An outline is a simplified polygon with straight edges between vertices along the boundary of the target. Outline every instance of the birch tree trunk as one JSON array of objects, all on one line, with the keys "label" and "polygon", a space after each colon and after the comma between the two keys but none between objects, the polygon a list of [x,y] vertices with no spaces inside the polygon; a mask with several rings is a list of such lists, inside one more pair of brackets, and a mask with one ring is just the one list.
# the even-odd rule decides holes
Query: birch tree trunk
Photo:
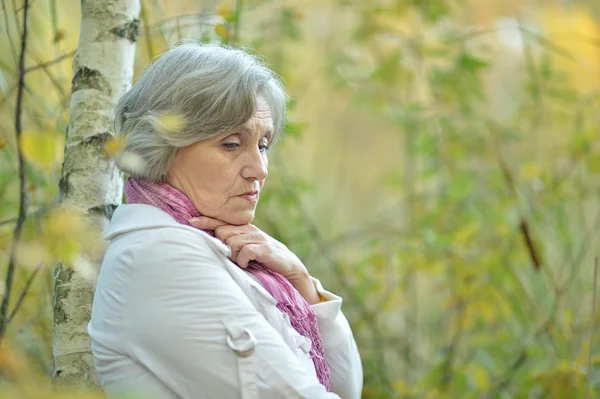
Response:
[{"label": "birch tree trunk", "polygon": [[[64,162],[60,184],[62,206],[83,213],[99,227],[110,219],[114,210],[121,202],[123,186],[121,174],[112,161],[103,157],[103,145],[112,137],[113,111],[117,100],[130,85],[132,80],[135,49],[139,22],[140,0],[82,0],[82,22],[78,48],[73,64],[74,74],[70,104],[70,120],[67,133]],[[73,386],[94,386],[98,384],[93,362],[87,328],[90,317],[93,296],[94,284],[80,272],[59,264],[55,270],[53,356],[53,378],[58,385],[67,384]],[[101,259],[93,259],[90,255],[87,259],[98,270]]]}]

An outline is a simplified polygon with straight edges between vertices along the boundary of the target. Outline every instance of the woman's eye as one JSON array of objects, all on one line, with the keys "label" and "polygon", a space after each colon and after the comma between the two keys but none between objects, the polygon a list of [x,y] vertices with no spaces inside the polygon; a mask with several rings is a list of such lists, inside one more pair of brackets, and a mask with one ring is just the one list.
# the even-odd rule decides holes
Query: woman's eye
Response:
[{"label": "woman's eye", "polygon": [[260,147],[259,148],[261,152],[264,152],[268,150],[269,148],[270,147],[266,144],[262,144],[258,146]]},{"label": "woman's eye", "polygon": [[240,145],[239,143],[235,143],[232,142],[228,143],[223,143],[223,147],[224,146],[229,149],[235,149],[239,147]]}]

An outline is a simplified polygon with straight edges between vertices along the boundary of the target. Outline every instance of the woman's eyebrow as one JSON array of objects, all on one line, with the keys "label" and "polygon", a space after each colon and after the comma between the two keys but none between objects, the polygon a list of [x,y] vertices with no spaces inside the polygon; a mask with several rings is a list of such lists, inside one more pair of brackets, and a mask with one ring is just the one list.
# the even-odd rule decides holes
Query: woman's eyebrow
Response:
[{"label": "woman's eyebrow", "polygon": [[[271,126],[268,126],[262,134],[263,137],[269,136],[267,137],[272,137],[273,133],[273,130]],[[252,134],[252,129],[245,125],[243,125],[238,129],[242,132],[248,135]]]}]

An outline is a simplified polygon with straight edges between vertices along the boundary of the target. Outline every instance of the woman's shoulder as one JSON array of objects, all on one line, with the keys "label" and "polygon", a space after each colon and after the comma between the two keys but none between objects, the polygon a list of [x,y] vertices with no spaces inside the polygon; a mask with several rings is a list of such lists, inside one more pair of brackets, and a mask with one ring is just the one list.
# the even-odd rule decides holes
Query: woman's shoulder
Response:
[{"label": "woman's shoulder", "polygon": [[217,239],[196,228],[178,223],[171,215],[156,207],[144,204],[122,204],[117,207],[109,225],[105,232],[105,239],[110,240],[111,244],[118,241],[126,241],[130,244],[137,243],[136,247],[145,251],[159,250],[162,254],[164,248],[188,248],[203,251],[211,249],[220,252],[227,252],[227,247]]},{"label": "woman's shoulder", "polygon": [[117,208],[105,235],[110,242],[105,254],[102,269],[115,271],[126,269],[133,273],[143,265],[142,269],[149,273],[156,268],[162,268],[169,264],[169,270],[174,270],[179,266],[194,261],[195,264],[204,263],[214,266],[221,266],[223,257],[227,254],[228,248],[217,239],[198,229],[180,224],[164,211],[148,205],[138,204],[124,204]]}]

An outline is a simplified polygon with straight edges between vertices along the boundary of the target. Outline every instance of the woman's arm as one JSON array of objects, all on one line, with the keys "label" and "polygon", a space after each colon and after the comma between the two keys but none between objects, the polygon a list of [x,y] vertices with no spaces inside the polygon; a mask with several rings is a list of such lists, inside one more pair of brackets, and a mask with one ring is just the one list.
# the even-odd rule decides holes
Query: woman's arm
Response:
[{"label": "woman's arm", "polygon": [[[186,230],[166,228],[154,233],[152,241],[143,243],[144,249],[134,261],[137,265],[133,281],[131,299],[127,306],[129,354],[183,399],[215,398],[315,398],[339,398],[336,394],[327,392],[314,374],[306,370],[278,333],[253,306],[240,288],[222,266],[211,248],[199,240],[197,235]],[[251,354],[246,357],[239,356],[232,348],[243,349],[250,346],[252,337],[257,341]],[[331,347],[332,354],[338,352],[341,345],[350,345],[345,340]],[[339,323],[333,319],[329,328],[338,331],[343,331],[335,326]]]},{"label": "woman's arm", "polygon": [[[287,278],[290,282],[311,305],[317,314],[319,327],[323,340],[326,360],[331,372],[331,390],[345,399],[360,398],[362,389],[363,377],[361,361],[352,332],[345,317],[341,311],[342,298],[325,291],[318,280],[311,277],[308,271],[299,258],[288,249],[285,245],[274,239],[253,225],[234,226],[213,218],[203,216],[189,221],[196,228],[214,230],[217,238],[229,245],[232,251],[231,259],[239,264],[244,269],[250,260],[256,260]],[[320,304],[319,294],[328,300]]]},{"label": "woman's arm", "polygon": [[335,393],[344,399],[352,399],[361,397],[363,382],[363,371],[359,352],[348,322],[341,310],[342,298],[325,290],[318,279],[310,277],[317,291],[326,301],[311,306],[316,312],[325,351],[325,357],[331,373],[331,392]]}]

